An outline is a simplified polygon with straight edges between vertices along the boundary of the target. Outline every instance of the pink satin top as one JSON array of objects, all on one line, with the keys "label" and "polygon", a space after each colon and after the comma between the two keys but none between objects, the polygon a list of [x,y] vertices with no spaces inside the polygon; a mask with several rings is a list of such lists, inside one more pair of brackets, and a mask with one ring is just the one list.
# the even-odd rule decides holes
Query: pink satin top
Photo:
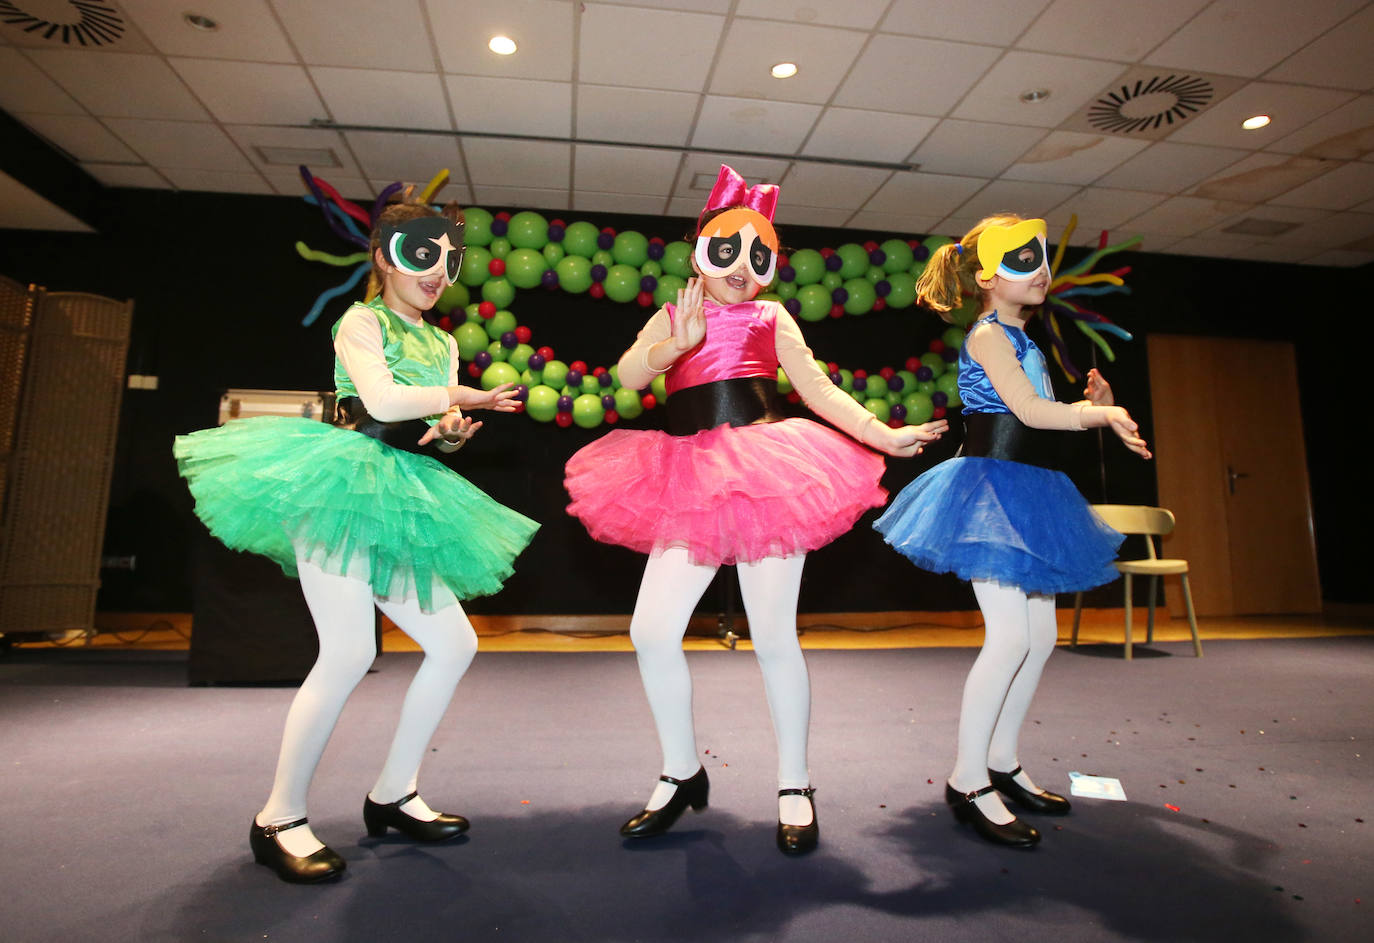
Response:
[{"label": "pink satin top", "polygon": [[[749,377],[775,377],[779,366],[775,340],[776,308],[772,303],[754,301],[724,306],[705,300],[704,309],[708,327],[704,342],[677,360],[670,368],[665,378],[666,388],[669,395],[677,390],[722,380]],[[675,314],[675,305],[669,304],[664,306],[671,320]]]}]

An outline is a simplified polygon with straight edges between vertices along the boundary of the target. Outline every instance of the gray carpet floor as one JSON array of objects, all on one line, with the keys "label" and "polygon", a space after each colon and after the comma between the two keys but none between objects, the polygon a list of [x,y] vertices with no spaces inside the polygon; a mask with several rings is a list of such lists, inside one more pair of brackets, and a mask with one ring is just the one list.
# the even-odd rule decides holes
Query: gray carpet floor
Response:
[{"label": "gray carpet floor", "polygon": [[623,844],[616,827],[642,805],[657,773],[657,749],[632,654],[479,654],[434,742],[420,782],[431,805],[472,819],[469,835],[436,847],[365,836],[360,814],[419,655],[386,654],[354,693],[311,791],[311,825],[349,861],[343,880],[325,886],[286,886],[250,859],[247,827],[268,789],[289,687],[186,687],[185,655],[17,649],[0,662],[0,759],[5,816],[0,831],[0,939],[9,943],[60,941],[856,941],[1337,941],[1374,939],[1374,769],[1374,638],[1210,642],[1200,661],[1185,644],[1157,644],[1127,664],[1116,647],[1055,653],[1022,737],[1022,762],[1043,785],[1067,793],[1069,770],[1119,777],[1129,801],[1076,800],[1071,817],[1038,819],[1045,841],[1029,852],[992,847],[952,821],[940,794],[952,757],[960,687],[975,649],[811,652],[814,697],[811,764],[823,845],[813,856],[788,860],[775,850],[774,747],[757,667],[747,651],[693,652],[699,742],[712,782],[711,806],[659,840]]}]

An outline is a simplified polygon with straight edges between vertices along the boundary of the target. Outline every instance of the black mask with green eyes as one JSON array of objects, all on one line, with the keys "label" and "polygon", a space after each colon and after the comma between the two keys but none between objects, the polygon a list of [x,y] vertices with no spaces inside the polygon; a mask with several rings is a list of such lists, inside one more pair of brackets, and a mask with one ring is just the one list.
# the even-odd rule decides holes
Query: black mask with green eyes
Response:
[{"label": "black mask with green eyes", "polygon": [[396,225],[383,225],[379,231],[382,253],[389,263],[406,275],[419,277],[442,272],[450,285],[457,280],[464,249],[463,226],[440,216],[427,216],[405,221]]}]

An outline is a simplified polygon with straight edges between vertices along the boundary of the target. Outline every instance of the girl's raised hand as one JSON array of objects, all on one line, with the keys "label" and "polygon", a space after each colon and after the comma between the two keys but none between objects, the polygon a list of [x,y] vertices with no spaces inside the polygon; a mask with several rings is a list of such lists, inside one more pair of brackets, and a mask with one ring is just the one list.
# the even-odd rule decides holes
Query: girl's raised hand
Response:
[{"label": "girl's raised hand", "polygon": [[706,337],[706,322],[703,303],[704,293],[702,280],[696,276],[688,280],[686,288],[678,290],[676,309],[673,321],[673,345],[678,353],[685,353],[700,344]]},{"label": "girl's raised hand", "polygon": [[484,424],[480,421],[476,421],[455,411],[447,413],[426,432],[418,441],[418,445],[425,445],[440,439],[450,445],[462,445],[476,433]]},{"label": "girl's raised hand", "polygon": [[519,408],[519,403],[515,398],[516,394],[515,383],[504,383],[487,391],[481,401],[470,404],[468,408],[484,408],[500,412],[516,412]]},{"label": "girl's raised hand", "polygon": [[1114,397],[1110,385],[1096,368],[1091,368],[1088,373],[1084,393],[1084,398],[1094,405],[1103,406],[1109,406],[1114,405]]},{"label": "girl's raised hand", "polygon": [[1108,425],[1128,449],[1146,459],[1152,458],[1152,454],[1149,450],[1144,439],[1139,436],[1137,423],[1133,420],[1124,408],[1117,406],[1110,406],[1107,413]]},{"label": "girl's raised hand", "polygon": [[905,425],[896,430],[886,426],[881,427],[884,434],[877,446],[880,450],[895,457],[911,457],[920,453],[926,443],[938,440],[948,429],[948,421],[941,419],[918,425]]}]

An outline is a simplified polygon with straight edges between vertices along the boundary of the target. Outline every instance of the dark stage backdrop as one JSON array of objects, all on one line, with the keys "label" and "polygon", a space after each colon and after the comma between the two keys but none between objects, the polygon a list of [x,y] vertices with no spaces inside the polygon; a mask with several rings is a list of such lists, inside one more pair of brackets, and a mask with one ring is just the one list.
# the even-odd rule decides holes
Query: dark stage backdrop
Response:
[{"label": "dark stage backdrop", "polygon": [[[136,570],[104,572],[100,608],[130,611],[190,611],[196,522],[170,454],[172,436],[214,424],[220,393],[227,388],[324,389],[332,387],[330,327],[347,305],[339,299],[308,329],[300,321],[319,292],[337,283],[343,270],[302,260],[292,248],[297,239],[325,251],[343,251],[314,208],[295,198],[110,190],[97,195],[101,235],[0,231],[0,272],[60,291],[86,291],[136,301],[129,372],[159,377],[157,391],[129,390],[125,397],[106,545],[107,554],[137,557]],[[1297,344],[1324,595],[1329,601],[1368,602],[1374,595],[1356,563],[1370,531],[1370,503],[1345,500],[1362,492],[1363,477],[1343,449],[1345,413],[1364,403],[1363,338],[1343,332],[1339,306],[1369,272],[1126,253],[1111,262],[1135,267],[1128,280],[1134,294],[1105,298],[1099,307],[1137,336],[1135,342],[1112,341],[1119,358],[1102,369],[1152,439],[1145,334],[1157,332],[1290,339]],[[537,424],[523,415],[488,416],[484,430],[451,464],[494,497],[544,524],[502,594],[470,603],[473,612],[572,613],[629,612],[643,561],[629,551],[595,544],[566,513],[560,471],[569,454],[611,427],[588,431]],[[800,602],[805,612],[972,608],[972,595],[959,581],[918,571],[886,547],[871,528],[874,511],[847,535],[809,559]],[[519,320],[563,359],[611,365],[651,312],[632,306],[536,289],[520,293],[512,307]],[[802,326],[818,357],[871,370],[919,352],[946,326],[929,312],[909,308]],[[1090,500],[1148,504],[1156,499],[1153,468],[1107,440],[1100,469],[1097,434],[1075,436],[1069,473]],[[690,220],[559,211],[544,214],[675,239],[686,235]],[[790,248],[829,246],[909,234],[785,227],[781,236]],[[916,461],[890,460],[885,484],[893,492],[958,446],[957,433]],[[71,425],[53,432],[81,448],[81,390],[72,390]],[[1090,365],[1090,344],[1074,331],[1070,341],[1080,366]],[[1078,399],[1080,392],[1057,376],[1060,399]],[[663,419],[658,409],[626,426],[653,426]],[[714,589],[702,601],[704,612],[719,607]],[[1112,586],[1094,598],[1110,606],[1117,590]],[[1211,408],[1200,394],[1195,409]],[[1037,321],[1030,333],[1044,342]]]}]

